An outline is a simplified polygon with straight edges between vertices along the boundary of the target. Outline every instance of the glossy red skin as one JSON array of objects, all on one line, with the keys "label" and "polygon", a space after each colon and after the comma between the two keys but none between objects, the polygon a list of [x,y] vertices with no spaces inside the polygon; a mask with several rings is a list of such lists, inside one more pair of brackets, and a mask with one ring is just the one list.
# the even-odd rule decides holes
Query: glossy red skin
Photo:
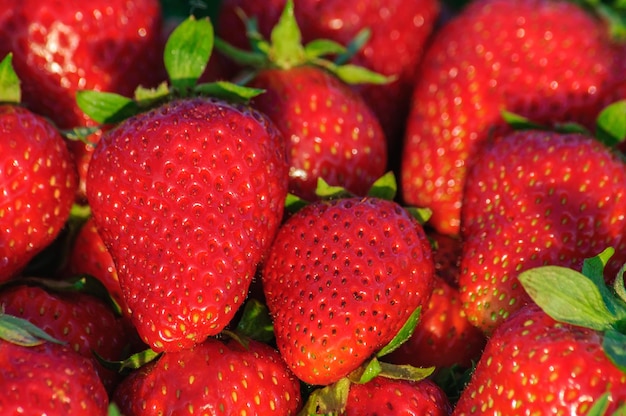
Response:
[{"label": "glossy red skin", "polygon": [[425,305],[432,291],[434,268],[430,246],[421,225],[405,210],[395,202],[372,198],[348,198],[308,205],[291,216],[280,229],[263,266],[262,279],[267,305],[272,316],[278,349],[293,372],[304,382],[314,385],[326,385],[336,381],[358,367],[374,353],[390,342],[416,308]]},{"label": "glossy red skin", "polygon": [[0,227],[2,231],[0,241],[0,282],[8,280],[18,274],[35,255],[51,243],[59,233],[67,220],[77,187],[77,175],[69,152],[61,135],[47,120],[22,107],[9,105],[0,105],[0,186],[2,190],[0,202]]},{"label": "glossy red skin", "polygon": [[458,290],[437,277],[432,294],[427,305],[422,312],[420,319],[411,337],[397,349],[385,357],[386,361],[398,364],[409,364],[416,367],[436,367],[436,369],[457,365],[466,368],[470,368],[473,362],[480,358],[486,339],[482,331],[471,324],[466,317],[459,295]]},{"label": "glossy red skin", "polygon": [[0,410],[0,414],[7,415],[27,414],[32,415],[57,415],[80,416],[87,415],[106,416],[109,401],[105,389],[100,380],[91,360],[73,351],[71,347],[48,342],[32,347],[24,347],[0,339]]},{"label": "glossy red skin", "polygon": [[[49,118],[61,129],[70,129],[75,127],[96,124],[77,107],[75,96],[77,91],[83,89],[116,92],[126,96],[132,96],[137,86],[151,87],[166,79],[162,56],[162,24],[161,7],[158,0],[45,0],[0,0],[0,57],[13,52],[13,65],[22,82],[22,102],[30,109]],[[84,183],[87,167],[93,148],[79,141],[74,141],[69,144],[80,173],[79,199],[84,203]],[[96,143],[100,135],[90,135],[89,140]]]},{"label": "glossy red skin", "polygon": [[187,414],[191,409],[198,414],[266,414],[295,415],[301,406],[300,387],[299,381],[288,369],[277,351],[265,344],[250,339],[248,349],[232,339],[225,343],[210,337],[205,342],[187,350],[165,353],[156,361],[147,364],[129,375],[118,388],[113,398],[125,416],[142,416],[162,414]]},{"label": "glossy red skin", "polygon": [[290,167],[289,191],[306,200],[312,201],[318,199],[315,193],[318,177],[330,184],[343,187],[357,195],[366,195],[372,184],[385,173],[387,165],[387,150],[385,136],[377,119],[362,98],[337,78],[324,70],[304,65],[287,70],[271,69],[260,72],[249,86],[263,89],[267,92],[253,98],[251,105],[268,115],[274,122],[287,140],[287,154]]},{"label": "glossy red skin", "polygon": [[565,135],[552,132],[527,131],[513,133],[483,150],[479,161],[469,171],[465,191],[462,218],[463,248],[459,281],[460,293],[466,314],[472,323],[489,334],[514,311],[530,300],[517,279],[517,275],[524,270],[547,264],[564,266],[580,270],[585,258],[593,257],[611,245],[617,252],[607,265],[606,277],[609,282],[626,259],[626,164],[594,138],[580,135]]},{"label": "glossy red skin", "polygon": [[626,401],[626,376],[607,357],[602,349],[602,334],[589,329],[558,323],[548,316],[535,305],[530,305],[520,310],[496,330],[490,339],[469,383],[464,390],[453,412],[454,416],[486,414],[520,415],[524,414],[585,414],[596,399],[609,391],[611,398],[606,414],[611,414]]},{"label": "glossy red skin", "polygon": [[249,108],[209,98],[191,98],[176,101],[126,120],[102,139],[93,156],[88,175],[87,196],[100,234],[115,262],[124,299],[132,314],[131,318],[142,339],[156,351],[170,351],[188,348],[221,331],[229,322],[246,297],[251,279],[271,242],[282,218],[287,188],[287,169],[283,138],[266,116]]},{"label": "glossy red skin", "polygon": [[432,416],[448,416],[453,409],[443,390],[433,382],[427,379],[416,382],[404,380],[398,380],[382,377],[377,377],[364,384],[353,383],[350,387],[346,409],[344,416],[360,416],[364,415],[377,416],[392,415],[419,416],[425,415]]},{"label": "glossy red skin", "polygon": [[[362,95],[379,119],[387,138],[393,143],[391,150],[398,152],[416,72],[440,12],[440,2],[436,0],[415,0],[411,1],[395,0],[299,0],[295,2],[294,12],[301,29],[304,43],[321,38],[331,39],[345,45],[349,44],[362,29],[367,28],[372,32],[368,42],[350,62],[389,76],[396,76],[397,80],[384,86],[369,84],[355,87]],[[260,2],[253,0],[224,0],[217,24],[217,33],[226,40],[241,47],[249,46],[241,20],[234,11],[238,6],[249,16],[257,16],[259,32],[268,36],[284,8],[285,0],[275,0]]]},{"label": "glossy red skin", "polygon": [[575,121],[590,126],[599,110],[603,91],[611,86],[614,59],[603,25],[570,2],[538,0],[511,1],[507,0],[479,0],[472,3],[438,31],[425,57],[415,87],[412,107],[405,136],[401,181],[402,194],[406,204],[430,207],[434,213],[429,223],[441,233],[459,234],[462,193],[468,169],[474,162],[476,152],[481,144],[509,128],[501,117],[501,109],[517,113],[540,123],[553,124],[557,122]]},{"label": "glossy red skin", "polygon": [[126,329],[121,321],[105,303],[89,295],[81,293],[54,293],[37,286],[18,285],[9,287],[0,292],[0,302],[6,313],[26,319],[42,329],[55,338],[67,343],[75,351],[93,361],[96,370],[107,390],[112,391],[115,385],[120,379],[119,374],[113,371],[105,369],[93,356],[94,351],[106,360],[115,361],[124,359],[128,342]]}]

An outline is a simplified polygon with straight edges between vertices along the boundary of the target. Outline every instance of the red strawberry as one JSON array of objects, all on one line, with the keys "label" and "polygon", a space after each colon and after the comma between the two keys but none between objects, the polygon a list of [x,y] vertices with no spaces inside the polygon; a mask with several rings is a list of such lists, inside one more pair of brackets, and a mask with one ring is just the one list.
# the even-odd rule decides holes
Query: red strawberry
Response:
[{"label": "red strawberry", "polygon": [[446,416],[450,414],[452,410],[450,403],[443,390],[430,380],[422,380],[418,382],[398,380],[382,377],[377,377],[364,384],[351,384],[344,416],[377,415],[419,415]]},{"label": "red strawberry", "polygon": [[2,185],[2,199],[0,203],[0,223],[3,231],[0,240],[0,282],[8,280],[19,273],[35,255],[49,245],[59,234],[69,216],[77,185],[76,171],[69,152],[62,137],[50,122],[23,107],[6,104],[0,106],[0,181]]},{"label": "red strawberry", "polygon": [[462,242],[460,238],[435,232],[429,232],[428,235],[432,242],[433,248],[433,256],[435,265],[435,269],[437,276],[453,287],[458,287],[458,281],[460,265],[460,261],[462,250]]},{"label": "red strawberry", "polygon": [[125,301],[132,314],[132,319],[142,339],[156,351],[188,348],[221,331],[229,322],[245,298],[257,265],[262,259],[281,221],[287,189],[287,165],[285,159],[283,138],[264,115],[247,107],[208,98],[189,98],[176,100],[126,120],[105,135],[94,153],[89,172],[87,195],[99,232],[115,263]]},{"label": "red strawberry", "polygon": [[485,336],[479,329],[470,324],[466,316],[457,290],[438,277],[428,304],[424,309],[411,337],[397,349],[386,356],[387,361],[398,364],[409,364],[416,367],[450,367],[457,365],[466,368],[471,367],[473,361],[477,360],[480,356],[485,343]]},{"label": "red strawberry", "polygon": [[104,368],[96,361],[93,352],[108,360],[121,360],[128,343],[126,330],[122,322],[105,303],[90,295],[79,292],[56,293],[37,286],[18,285],[7,287],[0,292],[0,304],[8,314],[25,319],[39,327],[55,338],[67,343],[73,350],[93,361],[96,369],[107,389],[112,390],[119,378],[117,374]]},{"label": "red strawberry", "polygon": [[590,136],[537,131],[523,131],[513,133],[483,149],[478,160],[469,171],[466,184],[462,217],[464,243],[459,281],[461,297],[470,322],[489,333],[529,299],[516,278],[519,273],[528,268],[549,264],[580,268],[584,259],[612,246],[620,253],[610,263],[608,276],[612,276],[626,259],[626,165],[606,147]]},{"label": "red strawberry", "polygon": [[33,346],[24,346],[0,339],[0,398],[0,415],[56,415],[79,416],[87,415],[102,416],[107,415],[108,399],[106,392],[94,368],[91,360],[75,352],[71,347],[48,342]]},{"label": "red strawberry", "polygon": [[424,59],[412,99],[413,104],[406,131],[401,180],[404,202],[433,209],[432,226],[442,233],[459,234],[462,196],[468,168],[474,163],[479,146],[499,131],[508,129],[500,113],[504,109],[546,124],[573,121],[589,125],[600,110],[602,93],[610,84],[613,56],[604,27],[599,21],[570,2],[546,0],[479,0],[469,4],[458,16],[451,20],[438,32]]},{"label": "red strawberry", "polygon": [[323,178],[328,184],[341,186],[358,195],[365,195],[374,181],[384,173],[387,163],[384,135],[378,122],[361,98],[339,79],[324,70],[310,66],[303,66],[290,69],[272,69],[260,72],[249,86],[265,89],[265,93],[254,98],[251,104],[271,118],[286,138],[290,138],[288,146],[288,157],[290,165],[290,192],[308,200],[317,199],[315,192],[318,178]]},{"label": "red strawberry", "polygon": [[151,362],[130,374],[117,389],[114,399],[123,414],[127,416],[162,414],[187,414],[203,413],[232,415],[247,414],[263,415],[268,414],[295,415],[301,405],[299,382],[288,369],[276,350],[265,344],[253,340],[245,347],[235,340],[224,342],[211,338],[190,349],[176,352],[166,352],[156,361]]},{"label": "red strawberry", "polygon": [[129,313],[124,302],[117,272],[113,260],[97,230],[98,229],[92,216],[81,227],[77,234],[73,243],[66,268],[69,275],[75,275],[86,274],[92,276],[100,281],[105,287],[111,296],[118,304],[124,313]]},{"label": "red strawberry", "polygon": [[[350,89],[347,82],[358,81],[369,81],[380,82],[386,79],[380,75],[365,71],[365,79],[360,76],[364,71],[346,66],[338,66],[322,57],[337,50],[341,46],[336,44],[328,50],[321,49],[316,51],[301,44],[301,34],[294,16],[294,3],[289,0],[278,22],[271,31],[270,41],[264,41],[264,47],[246,55],[253,57],[252,65],[257,72],[247,85],[267,91],[253,98],[250,104],[270,117],[288,141],[287,152],[290,168],[289,191],[306,200],[314,200],[317,183],[320,178],[332,185],[343,187],[356,195],[364,195],[375,181],[384,174],[387,167],[387,150],[385,136],[378,120],[361,96]],[[235,54],[223,47],[221,48],[240,60],[242,53]],[[328,45],[329,41],[317,43]]]},{"label": "red strawberry", "polygon": [[[0,0],[0,58],[12,51],[16,70],[23,82],[24,103],[33,111],[49,118],[61,129],[65,129],[94,124],[76,105],[75,94],[79,89],[90,89],[116,92],[126,95],[132,94],[138,85],[150,87],[165,79],[162,61],[161,34],[161,11],[159,0],[73,0],[61,1],[19,0]],[[80,193],[84,198],[84,177],[92,148],[78,141],[70,145],[78,167],[82,173]],[[99,138],[98,134],[89,136],[90,141],[96,142]]]},{"label": "red strawberry", "polygon": [[452,415],[501,414],[505,415],[528,414],[587,414],[593,403],[606,393],[611,395],[606,414],[610,414],[620,406],[626,403],[626,375],[609,360],[602,349],[603,336],[596,331],[557,322],[535,305],[528,305],[513,315],[496,330],[490,339],[469,383],[464,390]]},{"label": "red strawberry", "polygon": [[268,308],[273,318],[277,345],[287,364],[300,379],[309,384],[325,385],[335,382],[355,369],[392,340],[413,312],[420,306],[425,306],[432,289],[434,269],[430,246],[421,225],[405,210],[395,202],[372,197],[319,201],[303,208],[292,215],[280,229],[263,266],[262,279]]},{"label": "red strawberry", "polygon": [[[397,152],[407,113],[414,77],[427,42],[432,32],[439,13],[439,0],[404,1],[400,0],[325,0],[298,0],[295,9],[296,18],[302,29],[303,39],[307,42],[317,39],[330,39],[344,45],[348,45],[363,29],[369,29],[372,35],[350,62],[388,76],[397,76],[396,81],[384,86],[370,84],[355,86],[378,117],[387,137],[395,146],[391,148]],[[246,15],[257,18],[259,31],[267,37],[277,21],[285,4],[285,0],[276,0],[261,2],[250,0],[225,0],[222,5],[218,21],[218,35],[241,48],[247,45],[241,20],[236,11],[239,7]]]}]

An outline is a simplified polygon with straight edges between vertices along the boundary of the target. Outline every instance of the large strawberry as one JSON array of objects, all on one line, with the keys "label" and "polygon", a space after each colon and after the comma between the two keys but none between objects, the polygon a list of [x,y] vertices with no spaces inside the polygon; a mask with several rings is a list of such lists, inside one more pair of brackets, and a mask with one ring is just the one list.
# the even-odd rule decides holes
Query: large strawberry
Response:
[{"label": "large strawberry", "polygon": [[299,382],[289,370],[276,350],[260,341],[248,340],[245,346],[238,340],[221,341],[210,337],[205,342],[190,349],[174,352],[166,352],[155,361],[148,363],[129,375],[118,388],[113,398],[124,415],[131,416],[166,414],[208,414],[295,415],[301,406],[300,387]]},{"label": "large strawberry", "polygon": [[[158,0],[140,0],[131,2],[124,0],[70,0],[61,2],[32,0],[0,0],[0,57],[13,52],[16,70],[23,82],[24,102],[32,111],[50,118],[61,130],[95,124],[76,106],[75,95],[79,89],[91,89],[116,92],[126,95],[131,95],[139,85],[150,87],[165,79],[165,74],[162,68],[161,27],[162,23],[160,4]],[[77,140],[70,145],[81,174],[80,195],[84,197],[84,178],[92,147]],[[100,138],[99,134],[93,134],[88,139],[94,142]]]},{"label": "large strawberry", "polygon": [[[303,39],[307,42],[317,39],[331,39],[341,44],[347,45],[367,31],[371,34],[352,58],[351,63],[365,67],[382,74],[395,77],[394,82],[384,86],[369,84],[355,86],[378,117],[388,139],[392,145],[391,150],[397,152],[408,111],[409,102],[415,75],[426,45],[435,25],[440,7],[439,0],[404,1],[400,0],[334,0],[330,1],[298,0],[296,4],[295,15],[302,29]],[[256,19],[259,31],[267,37],[278,19],[286,0],[276,0],[260,2],[253,0],[225,0],[219,15],[217,32],[221,37],[240,47],[246,46],[239,10]]]},{"label": "large strawberry", "polygon": [[0,105],[0,179],[2,194],[0,205],[0,282],[8,280],[20,272],[35,255],[51,243],[59,234],[69,216],[77,185],[77,177],[73,161],[62,137],[56,128],[46,119],[19,105],[20,97],[19,82],[11,66],[12,58],[10,54],[0,64],[1,83],[6,90],[0,92],[4,104]]},{"label": "large strawberry", "polygon": [[104,387],[100,380],[91,360],[77,353],[71,346],[62,345],[60,341],[50,337],[40,329],[25,321],[8,314],[0,313],[0,388],[3,392],[0,396],[0,415],[58,415],[79,416],[86,415],[103,416],[107,415],[108,397]]},{"label": "large strawberry", "polygon": [[609,277],[626,259],[626,165],[614,152],[592,137],[578,134],[564,134],[546,131],[528,130],[513,133],[484,148],[478,160],[469,171],[466,184],[462,217],[463,249],[459,281],[461,296],[466,313],[473,324],[487,332],[491,331],[529,300],[517,279],[519,273],[528,268],[549,264],[580,268],[584,259],[593,256],[611,245],[619,253],[609,264]]},{"label": "large strawberry", "polygon": [[268,307],[273,318],[277,346],[288,365],[298,377],[309,384],[326,385],[337,381],[359,367],[392,340],[415,310],[426,304],[432,290],[434,271],[431,249],[422,227],[411,215],[397,203],[376,197],[350,197],[316,202],[297,211],[281,226],[262,269],[262,280]]},{"label": "large strawberry", "polygon": [[478,0],[470,4],[438,32],[424,59],[415,88],[411,113],[407,126],[402,165],[402,190],[405,203],[433,208],[431,223],[440,232],[457,235],[460,230],[460,215],[467,170],[475,160],[477,148],[490,137],[508,128],[500,114],[502,110],[509,110],[543,123],[556,123],[572,121],[588,124],[593,121],[599,110],[602,93],[611,84],[613,55],[603,23],[570,2],[546,0]]},{"label": "large strawberry", "polygon": [[322,57],[343,48],[324,39],[302,46],[301,34],[296,21],[293,1],[289,0],[278,22],[272,31],[270,41],[260,41],[252,36],[252,43],[261,42],[251,54],[222,48],[244,62],[252,62],[255,72],[249,86],[267,91],[251,100],[251,105],[269,116],[288,140],[287,151],[290,167],[290,192],[309,200],[316,199],[315,191],[318,178],[323,178],[329,184],[343,187],[358,195],[364,195],[376,179],[383,175],[387,166],[387,152],[385,136],[377,119],[360,95],[351,90],[345,82],[372,80],[382,83],[384,77],[350,66],[338,66]]}]

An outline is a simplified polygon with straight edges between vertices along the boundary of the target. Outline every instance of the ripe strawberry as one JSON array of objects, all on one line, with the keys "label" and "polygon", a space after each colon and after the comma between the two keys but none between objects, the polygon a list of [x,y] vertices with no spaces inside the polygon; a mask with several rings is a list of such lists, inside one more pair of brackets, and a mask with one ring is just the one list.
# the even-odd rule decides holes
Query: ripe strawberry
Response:
[{"label": "ripe strawberry", "polygon": [[626,403],[626,375],[609,360],[602,349],[603,336],[594,330],[557,322],[535,305],[528,305],[513,315],[496,330],[490,339],[469,383],[463,392],[453,412],[454,416],[485,414],[519,415],[524,414],[587,414],[593,403],[606,393],[610,393],[610,402],[606,414],[610,414],[620,406]]},{"label": "ripe strawberry", "polygon": [[452,410],[451,404],[442,389],[433,382],[427,379],[417,382],[402,380],[396,380],[384,377],[377,377],[364,384],[353,384],[350,388],[346,409],[344,416],[377,415],[419,415],[446,416],[450,414]]},{"label": "ripe strawberry", "polygon": [[195,414],[195,412],[216,414],[295,415],[301,406],[300,387],[299,382],[288,369],[277,351],[263,343],[250,340],[247,347],[234,340],[223,342],[210,337],[203,343],[186,350],[174,352],[165,352],[162,356],[133,372],[120,385],[112,398],[125,416],[164,414]]},{"label": "ripe strawberry", "polygon": [[409,364],[416,367],[450,367],[457,365],[466,368],[471,367],[472,363],[480,357],[485,343],[485,337],[482,331],[470,324],[463,309],[458,290],[441,279],[437,277],[432,294],[411,337],[397,349],[386,356],[387,361],[397,364]]},{"label": "ripe strawberry", "polygon": [[[330,39],[344,45],[349,44],[363,29],[370,29],[371,36],[350,62],[385,75],[398,77],[395,81],[385,86],[366,84],[355,86],[378,117],[387,137],[393,144],[392,150],[397,151],[408,112],[410,96],[415,75],[428,39],[433,31],[439,12],[440,2],[436,0],[419,0],[415,1],[385,0],[367,1],[361,0],[339,1],[297,0],[295,16],[302,29],[303,39],[307,42],[317,39]],[[224,0],[219,17],[217,32],[223,38],[233,44],[243,48],[247,45],[241,20],[236,11],[239,7],[246,15],[257,18],[259,31],[267,37],[277,21],[285,4],[285,0],[276,0],[261,2],[250,0]]]},{"label": "ripe strawberry", "polygon": [[89,169],[87,195],[100,234],[115,262],[125,302],[132,314],[132,320],[143,340],[156,351],[188,348],[221,331],[229,322],[246,297],[250,282],[281,221],[287,189],[287,165],[285,160],[283,138],[264,115],[248,107],[214,99],[199,97],[175,100],[152,110],[131,117],[105,135],[96,149]]},{"label": "ripe strawberry", "polygon": [[489,333],[529,300],[517,278],[518,274],[526,269],[546,264],[560,265],[579,269],[584,259],[594,255],[612,245],[620,254],[609,262],[608,276],[612,276],[626,259],[626,164],[606,147],[590,136],[528,130],[513,133],[483,149],[478,160],[468,172],[462,214],[462,232],[464,241],[459,282],[461,299],[470,322]]},{"label": "ripe strawberry", "polygon": [[0,282],[5,281],[20,273],[30,260],[53,241],[62,229],[69,215],[76,191],[77,181],[75,168],[69,152],[62,137],[50,122],[23,107],[10,104],[0,105],[0,178],[3,196],[0,205],[0,223],[3,230],[0,240]]},{"label": "ripe strawberry", "polygon": [[3,392],[0,396],[0,415],[72,415],[79,416],[86,415],[103,416],[107,415],[108,397],[91,360],[75,352],[71,347],[48,342],[33,346],[24,346],[0,339],[0,388]]},{"label": "ripe strawberry", "polygon": [[460,238],[448,235],[430,231],[427,236],[432,240],[433,250],[433,255],[435,266],[435,271],[437,276],[453,287],[458,287],[458,280],[460,268],[460,261],[462,250],[462,242]]},{"label": "ripe strawberry", "polygon": [[[35,0],[0,0],[0,58],[12,51],[16,70],[23,83],[24,104],[33,111],[51,119],[59,128],[66,129],[95,124],[76,106],[75,95],[79,89],[90,89],[116,92],[126,95],[132,94],[138,85],[150,87],[165,79],[162,62],[161,31],[162,20],[159,0],[90,0],[45,1]],[[94,148],[79,141],[69,144],[81,174],[80,196],[84,197],[84,180],[89,159]],[[96,142],[100,138],[99,133],[89,136],[90,141]]]},{"label": "ripe strawberry", "polygon": [[[354,74],[364,74],[362,70],[355,71],[354,67],[338,66],[320,57],[341,48],[335,44],[328,50],[311,50],[301,44],[301,34],[294,16],[294,3],[288,0],[278,22],[271,31],[270,40],[246,55],[256,71],[248,85],[267,91],[251,99],[251,105],[269,116],[288,141],[287,152],[290,168],[290,192],[306,200],[317,200],[315,192],[319,177],[332,185],[343,187],[358,195],[364,195],[375,181],[384,174],[387,166],[387,152],[385,136],[378,120],[361,96],[350,89],[347,82],[354,81]],[[379,81],[386,79],[380,75],[367,72],[367,80]],[[239,60],[242,56],[222,47],[228,53]]]},{"label": "ripe strawberry", "polygon": [[262,280],[268,308],[273,318],[277,347],[292,371],[304,382],[315,385],[327,385],[338,380],[354,370],[391,341],[413,312],[420,306],[425,306],[432,290],[434,269],[430,246],[422,227],[409,213],[395,202],[373,197],[355,197],[313,203],[297,211],[281,226],[262,268]]},{"label": "ripe strawberry", "polygon": [[310,66],[302,66],[289,69],[271,69],[260,72],[249,85],[253,87],[265,89],[265,93],[254,98],[251,104],[271,118],[286,138],[290,138],[287,151],[290,164],[290,192],[307,200],[317,199],[315,192],[318,178],[322,178],[331,185],[342,186],[358,195],[366,194],[373,182],[384,173],[387,161],[384,135],[378,122],[361,98],[344,83],[333,75],[324,70]]},{"label": "ripe strawberry", "polygon": [[413,104],[406,131],[401,180],[404,201],[408,204],[428,207],[433,210],[431,225],[441,233],[456,234],[460,233],[460,215],[467,170],[475,162],[477,149],[490,137],[508,129],[501,115],[501,110],[507,110],[546,124],[574,121],[588,125],[599,112],[602,93],[610,84],[613,56],[604,27],[598,20],[570,2],[545,0],[478,0],[470,4],[438,32],[424,59],[412,98]]},{"label": "ripe strawberry", "polygon": [[55,338],[67,343],[73,350],[93,361],[96,370],[106,388],[111,391],[119,379],[119,375],[104,368],[94,357],[93,352],[108,360],[122,360],[127,344],[127,334],[122,322],[106,304],[93,296],[79,292],[56,292],[36,286],[21,284],[6,287],[0,293],[0,303],[6,313],[15,316],[25,319],[42,329]]},{"label": "ripe strawberry", "polygon": [[89,217],[81,227],[75,238],[69,255],[68,262],[66,267],[68,275],[77,275],[86,274],[92,276],[100,281],[105,287],[111,296],[118,304],[123,313],[130,314],[124,302],[116,268],[112,258],[108,250],[99,234],[93,217]]}]

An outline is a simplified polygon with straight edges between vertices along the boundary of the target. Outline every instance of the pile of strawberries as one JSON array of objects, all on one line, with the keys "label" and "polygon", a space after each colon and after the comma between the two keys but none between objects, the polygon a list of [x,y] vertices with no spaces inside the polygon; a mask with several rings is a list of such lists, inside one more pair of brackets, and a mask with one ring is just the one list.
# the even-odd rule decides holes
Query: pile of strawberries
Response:
[{"label": "pile of strawberries", "polygon": [[167,17],[159,0],[64,1],[0,0],[0,415],[419,415],[626,414],[626,54],[621,3],[550,0],[473,0],[457,10],[441,0],[222,0],[216,17]]}]

